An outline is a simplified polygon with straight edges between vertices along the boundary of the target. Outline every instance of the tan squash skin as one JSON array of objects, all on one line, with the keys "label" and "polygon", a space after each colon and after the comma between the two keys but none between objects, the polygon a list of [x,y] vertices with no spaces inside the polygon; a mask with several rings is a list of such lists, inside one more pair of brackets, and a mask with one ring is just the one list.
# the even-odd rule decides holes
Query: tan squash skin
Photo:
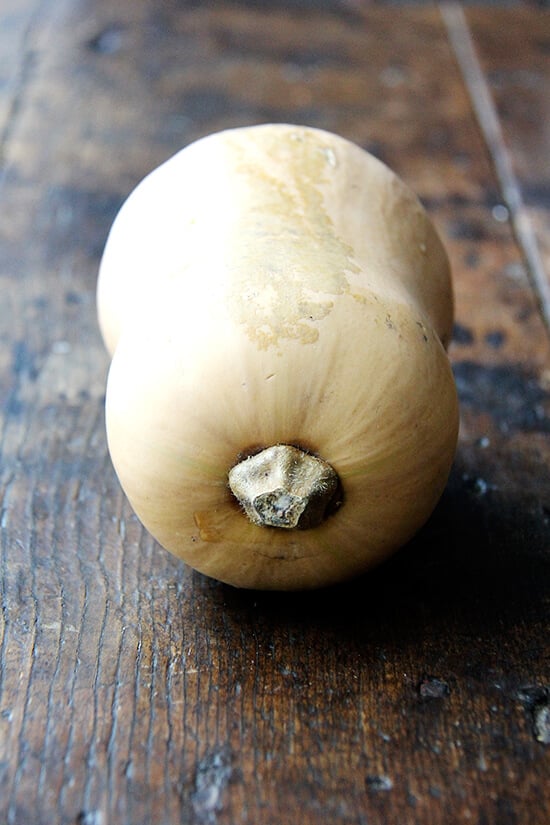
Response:
[{"label": "tan squash skin", "polygon": [[[107,242],[98,285],[98,307],[101,330],[113,358],[107,389],[107,429],[110,452],[120,481],[140,520],[164,547],[207,575],[240,587],[275,589],[312,588],[343,580],[369,569],[406,542],[428,518],[443,491],[456,448],[458,413],[455,385],[444,346],[450,337],[453,309],[448,262],[440,241],[416,197],[384,165],[342,138],[303,126],[269,125],[221,132],[192,144],[145,179],[122,208]],[[338,472],[344,503],[317,527],[300,530],[257,526],[245,515],[228,487],[228,472],[242,454],[277,444],[298,445],[321,457]]]}]

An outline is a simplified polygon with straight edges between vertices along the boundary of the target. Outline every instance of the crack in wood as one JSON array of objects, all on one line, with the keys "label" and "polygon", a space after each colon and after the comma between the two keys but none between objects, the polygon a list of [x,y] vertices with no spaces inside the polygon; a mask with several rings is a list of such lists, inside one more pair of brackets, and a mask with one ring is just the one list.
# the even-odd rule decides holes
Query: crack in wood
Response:
[{"label": "crack in wood", "polygon": [[480,63],[463,7],[459,2],[442,3],[440,9],[447,33],[472,104],[482,134],[492,161],[496,175],[501,187],[503,198],[510,213],[512,226],[528,272],[547,331],[550,334],[550,285],[542,259],[537,237],[524,202],[521,190],[503,134],[498,113],[485,75]]}]

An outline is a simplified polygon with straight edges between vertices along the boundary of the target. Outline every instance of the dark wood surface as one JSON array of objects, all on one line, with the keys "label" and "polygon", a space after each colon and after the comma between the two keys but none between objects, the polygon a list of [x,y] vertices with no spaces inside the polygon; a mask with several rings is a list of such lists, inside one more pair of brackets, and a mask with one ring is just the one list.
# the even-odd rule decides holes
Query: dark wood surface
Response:
[{"label": "dark wood surface", "polygon": [[[366,2],[181,2],[166,0],[4,0],[0,8],[0,358],[1,428],[0,823],[7,825],[270,825],[545,824],[550,821],[550,679],[548,614],[550,550],[550,347],[546,323],[549,237],[550,13],[535,7],[374,6]],[[461,399],[461,440],[447,491],[430,522],[412,544],[376,572],[351,584],[307,596],[239,592],[188,571],[144,534],[120,491],[107,454],[102,418],[107,360],[97,331],[94,293],[98,262],[110,223],[125,196],[143,175],[186,143],[216,129],[268,120],[297,121],[333,130],[362,144],[392,166],[419,193],[445,238],[453,262],[458,320],[451,352]]]}]

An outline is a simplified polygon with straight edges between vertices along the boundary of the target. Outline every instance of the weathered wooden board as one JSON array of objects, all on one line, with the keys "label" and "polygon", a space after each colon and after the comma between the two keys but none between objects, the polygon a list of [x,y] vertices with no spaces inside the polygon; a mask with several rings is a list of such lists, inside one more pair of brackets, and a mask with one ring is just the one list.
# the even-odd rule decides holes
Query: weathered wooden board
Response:
[{"label": "weathered wooden board", "polygon": [[[0,821],[12,825],[125,825],[315,823],[545,823],[549,820],[550,666],[548,658],[548,592],[550,549],[550,348],[521,252],[502,210],[502,193],[443,19],[436,8],[374,8],[358,3],[179,3],[174,0],[44,0],[22,23],[17,81],[4,97],[0,240],[0,390],[3,408],[1,446]],[[451,351],[462,401],[461,438],[455,468],[438,511],[415,541],[377,572],[355,583],[316,594],[289,596],[239,592],[192,573],[163,551],[142,531],[119,489],[107,455],[103,426],[103,392],[108,361],[96,329],[94,293],[98,261],[110,223],[128,191],[145,173],[190,140],[215,129],[268,120],[299,121],[334,130],[373,150],[419,192],[446,239],[456,276],[457,328]],[[488,38],[500,10],[475,13],[474,37]],[[506,133],[530,135],[511,112]]]},{"label": "weathered wooden board", "polygon": [[[474,9],[468,12],[467,19],[471,28],[475,57],[479,62],[480,77],[474,71],[466,69],[473,97],[477,99],[479,120],[484,130],[504,196],[504,201],[523,249],[547,324],[550,325],[550,175],[548,167],[548,132],[550,120],[550,12],[540,9],[536,13],[524,8],[515,8],[501,12],[495,21],[488,14]],[[486,105],[485,97],[490,95],[491,103]],[[501,210],[495,214],[505,217],[506,213]]]}]

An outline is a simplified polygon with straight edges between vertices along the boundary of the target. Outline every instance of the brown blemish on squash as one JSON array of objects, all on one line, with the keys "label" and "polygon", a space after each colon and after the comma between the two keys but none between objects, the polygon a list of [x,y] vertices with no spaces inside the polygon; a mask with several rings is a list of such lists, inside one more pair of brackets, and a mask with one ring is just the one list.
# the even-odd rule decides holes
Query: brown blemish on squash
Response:
[{"label": "brown blemish on squash", "polygon": [[417,321],[416,323],[419,328],[421,332],[422,336],[424,342],[427,343],[428,341],[427,331],[425,326],[422,321]]},{"label": "brown blemish on squash", "polygon": [[199,530],[200,537],[203,541],[212,542],[218,542],[222,541],[222,535],[219,530],[211,526],[209,522],[210,518],[209,513],[205,511],[198,511],[194,513],[194,520],[196,525]]}]

